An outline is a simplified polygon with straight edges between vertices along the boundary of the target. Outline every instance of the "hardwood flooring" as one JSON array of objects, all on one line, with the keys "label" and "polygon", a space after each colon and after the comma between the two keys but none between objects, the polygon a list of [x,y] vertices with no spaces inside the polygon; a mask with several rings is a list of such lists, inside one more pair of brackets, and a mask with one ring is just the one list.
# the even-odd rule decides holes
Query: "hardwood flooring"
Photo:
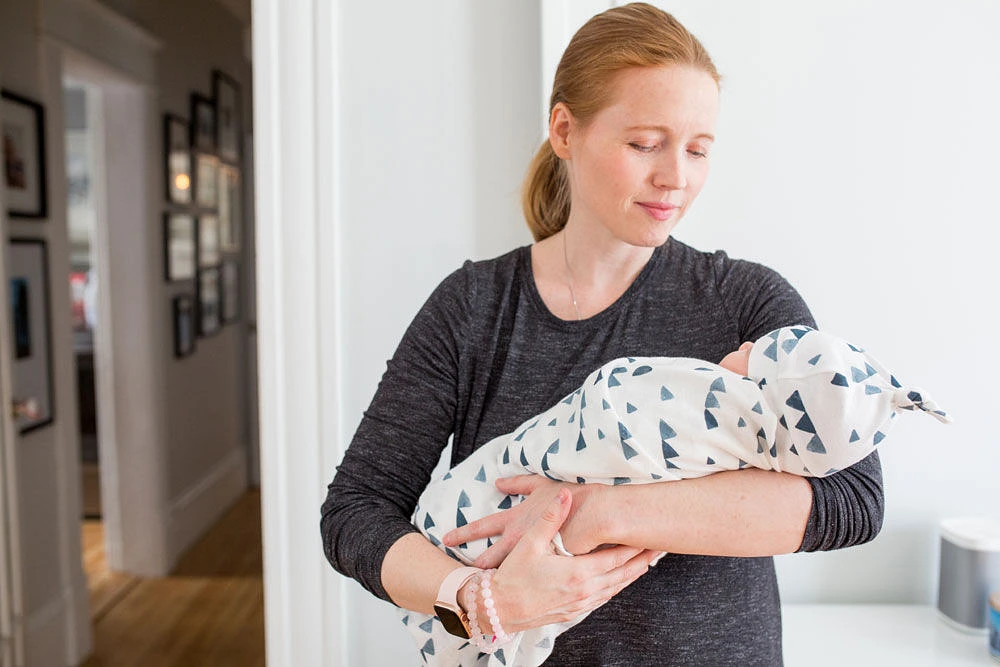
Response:
[{"label": "hardwood flooring", "polygon": [[83,522],[84,558],[91,591],[91,606],[94,622],[94,651],[82,667],[193,667],[264,666],[264,625],[260,507],[259,490],[247,492],[203,538],[183,556],[172,574],[163,578],[139,578],[109,572],[103,562],[103,533],[98,522]]}]

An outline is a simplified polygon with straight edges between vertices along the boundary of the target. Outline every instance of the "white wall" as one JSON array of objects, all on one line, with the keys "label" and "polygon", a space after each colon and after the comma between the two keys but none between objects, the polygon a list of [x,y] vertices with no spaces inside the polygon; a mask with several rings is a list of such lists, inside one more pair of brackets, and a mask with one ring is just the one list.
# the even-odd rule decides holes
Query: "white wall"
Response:
[{"label": "white wall", "polygon": [[942,516],[997,512],[995,498],[1000,459],[988,381],[1000,372],[1000,358],[995,353],[997,211],[995,196],[1000,148],[1000,43],[994,37],[1000,22],[1000,4],[965,0],[953,2],[857,1],[732,3],[719,0],[674,0],[661,3],[704,42],[724,77],[720,123],[712,174],[698,203],[675,235],[703,249],[718,248],[769,264],[784,274],[802,293],[820,325],[867,348],[905,381],[925,387],[957,420],[947,428],[917,415],[901,419],[881,450],[886,490],[886,525],[875,543],[840,552],[779,558],[779,577],[784,601],[935,602],[937,574],[937,522]]},{"label": "white wall", "polygon": [[[467,258],[486,258],[531,241],[521,216],[518,193],[524,168],[539,144],[539,3],[528,0],[472,3],[452,0],[438,3],[346,2],[341,4],[341,208],[343,256],[344,441],[348,441],[410,319],[437,284]],[[352,581],[349,602],[349,665],[405,664],[413,660],[412,643],[390,604],[377,601]]]}]

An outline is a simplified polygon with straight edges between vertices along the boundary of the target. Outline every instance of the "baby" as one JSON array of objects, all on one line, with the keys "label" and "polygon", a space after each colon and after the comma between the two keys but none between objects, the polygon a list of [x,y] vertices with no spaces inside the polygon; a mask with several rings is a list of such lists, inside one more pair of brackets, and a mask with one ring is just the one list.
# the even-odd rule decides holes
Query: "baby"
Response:
[{"label": "baby", "polygon": [[[919,389],[904,387],[872,357],[845,341],[803,325],[778,329],[726,356],[719,365],[688,358],[627,358],[613,360],[592,373],[576,391],[511,433],[491,440],[425,490],[414,513],[414,523],[430,541],[467,565],[489,547],[488,540],[474,540],[455,549],[442,546],[441,537],[452,529],[519,503],[524,497],[504,495],[493,486],[496,479],[531,473],[569,482],[615,484],[676,480],[750,467],[822,478],[866,458],[884,438],[898,411],[924,410],[946,424],[952,420]],[[404,620],[426,662],[443,665],[539,665],[547,658],[558,634],[583,619],[536,628],[519,634],[493,656],[482,654],[468,641],[448,634],[435,616],[406,611]]]}]

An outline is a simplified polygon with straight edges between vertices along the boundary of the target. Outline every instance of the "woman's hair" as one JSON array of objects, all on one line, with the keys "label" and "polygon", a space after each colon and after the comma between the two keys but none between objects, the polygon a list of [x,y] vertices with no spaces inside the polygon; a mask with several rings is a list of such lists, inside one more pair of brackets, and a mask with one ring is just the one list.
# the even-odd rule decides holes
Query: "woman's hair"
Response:
[{"label": "woman's hair", "polygon": [[[557,103],[563,102],[575,118],[585,125],[600,111],[612,102],[614,76],[627,68],[669,65],[687,65],[703,70],[719,83],[720,77],[708,53],[699,41],[671,15],[646,3],[638,2],[608,10],[593,17],[576,32],[567,47],[556,70],[549,107],[549,116]],[[527,224],[537,242],[562,230],[568,220],[570,209],[570,189],[564,163],[554,152],[549,141],[545,140],[530,164],[522,189],[522,205]]]}]

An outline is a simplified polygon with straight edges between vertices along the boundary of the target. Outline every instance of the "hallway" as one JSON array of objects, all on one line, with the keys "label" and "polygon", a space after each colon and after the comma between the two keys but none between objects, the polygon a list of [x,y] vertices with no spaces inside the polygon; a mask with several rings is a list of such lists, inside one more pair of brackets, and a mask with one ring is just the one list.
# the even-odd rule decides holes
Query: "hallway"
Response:
[{"label": "hallway", "polygon": [[84,522],[84,550],[94,624],[94,650],[84,667],[264,666],[264,630],[260,498],[260,490],[252,489],[247,492],[180,561],[170,577],[144,579],[108,573],[103,561],[102,535],[99,522]]}]

